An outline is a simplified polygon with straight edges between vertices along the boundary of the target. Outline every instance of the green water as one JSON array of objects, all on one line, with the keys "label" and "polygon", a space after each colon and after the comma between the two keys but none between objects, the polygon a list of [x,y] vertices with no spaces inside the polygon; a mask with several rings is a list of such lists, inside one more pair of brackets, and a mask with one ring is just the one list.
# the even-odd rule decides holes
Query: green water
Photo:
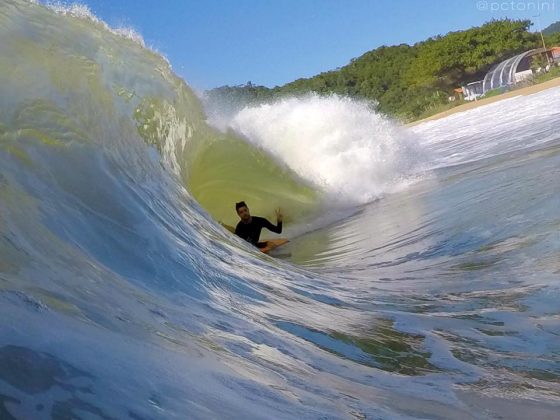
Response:
[{"label": "green water", "polygon": [[185,186],[201,206],[216,220],[232,225],[238,221],[234,206],[235,202],[246,201],[252,213],[274,220],[276,208],[281,208],[286,223],[300,222],[309,217],[318,209],[320,198],[318,191],[299,177],[291,170],[273,159],[265,152],[250,144],[234,132],[222,133],[207,124],[200,106],[189,87],[180,81],[173,80],[176,84],[177,97],[173,101],[151,98],[145,98],[136,108],[134,114],[137,132],[145,143],[156,148],[165,155],[174,157],[175,164]]},{"label": "green water", "polygon": [[274,220],[274,210],[281,207],[285,223],[292,223],[308,215],[316,209],[319,201],[319,195],[312,187],[306,184],[289,170],[279,165],[264,152],[255,148],[233,134],[227,134],[200,146],[196,152],[185,177],[185,181],[190,191],[196,199],[215,219],[231,225],[238,221],[234,206],[235,202],[246,201],[252,213]]}]

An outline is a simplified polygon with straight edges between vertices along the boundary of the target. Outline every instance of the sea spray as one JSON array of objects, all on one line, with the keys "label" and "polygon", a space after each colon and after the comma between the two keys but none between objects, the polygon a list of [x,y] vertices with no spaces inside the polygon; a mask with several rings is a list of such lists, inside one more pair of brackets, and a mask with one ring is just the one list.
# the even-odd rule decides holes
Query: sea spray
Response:
[{"label": "sea spray", "polygon": [[[408,185],[418,177],[426,160],[425,154],[417,142],[416,137],[394,121],[375,111],[369,103],[335,95],[323,97],[313,93],[299,98],[291,97],[253,107],[246,107],[233,116],[226,125],[242,135],[252,144],[266,151],[299,175],[324,191],[328,199],[349,204],[362,204]],[[224,121],[214,118],[214,123],[224,129]]]}]

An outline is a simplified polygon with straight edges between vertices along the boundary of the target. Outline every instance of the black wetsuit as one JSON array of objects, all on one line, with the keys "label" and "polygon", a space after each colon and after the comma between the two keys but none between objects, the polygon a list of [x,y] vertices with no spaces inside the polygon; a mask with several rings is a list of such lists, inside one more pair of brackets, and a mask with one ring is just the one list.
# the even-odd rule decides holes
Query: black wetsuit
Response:
[{"label": "black wetsuit", "polygon": [[239,222],[235,230],[235,234],[254,245],[260,248],[265,246],[266,242],[259,243],[259,239],[261,231],[263,227],[269,230],[278,234],[282,232],[282,222],[278,222],[277,226],[275,226],[266,219],[261,217],[256,216],[252,216],[250,223],[245,223],[242,221]]}]

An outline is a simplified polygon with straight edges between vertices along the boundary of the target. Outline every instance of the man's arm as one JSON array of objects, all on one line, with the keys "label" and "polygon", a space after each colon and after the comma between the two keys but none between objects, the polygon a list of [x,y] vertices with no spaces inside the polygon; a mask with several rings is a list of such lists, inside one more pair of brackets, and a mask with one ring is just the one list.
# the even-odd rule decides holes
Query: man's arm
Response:
[{"label": "man's arm", "polygon": [[273,232],[279,234],[282,232],[282,222],[283,218],[282,215],[279,210],[276,211],[277,219],[277,224],[276,226],[274,225],[266,219],[263,218],[263,227],[264,227]]},{"label": "man's arm", "polygon": [[266,219],[262,219],[264,220],[263,224],[263,228],[264,227],[273,232],[279,234],[282,232],[282,223],[283,222],[279,221],[276,226],[274,225]]}]

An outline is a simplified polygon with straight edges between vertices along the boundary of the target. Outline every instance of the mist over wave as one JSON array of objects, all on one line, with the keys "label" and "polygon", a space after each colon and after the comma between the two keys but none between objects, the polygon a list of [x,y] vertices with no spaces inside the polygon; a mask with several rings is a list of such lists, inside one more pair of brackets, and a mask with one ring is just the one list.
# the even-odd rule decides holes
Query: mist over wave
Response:
[{"label": "mist over wave", "polygon": [[321,188],[329,198],[341,202],[366,203],[387,193],[399,190],[416,180],[427,162],[427,156],[415,135],[396,122],[377,112],[371,103],[334,95],[326,97],[314,94],[301,97],[291,97],[253,107],[246,107],[227,118],[213,113],[210,122],[221,129],[230,128],[244,136],[249,142],[271,154],[280,162],[286,165],[304,179]]},{"label": "mist over wave", "polygon": [[[87,5],[79,3],[71,3],[69,4],[58,1],[48,1],[44,3],[48,8],[60,15],[66,16],[70,16],[75,18],[88,20],[102,27],[107,31],[134,41],[143,47],[147,47],[143,38],[134,28],[126,27],[122,26],[114,28],[110,27],[107,23],[97,17]],[[39,0],[28,0],[30,3],[39,4]]]}]

